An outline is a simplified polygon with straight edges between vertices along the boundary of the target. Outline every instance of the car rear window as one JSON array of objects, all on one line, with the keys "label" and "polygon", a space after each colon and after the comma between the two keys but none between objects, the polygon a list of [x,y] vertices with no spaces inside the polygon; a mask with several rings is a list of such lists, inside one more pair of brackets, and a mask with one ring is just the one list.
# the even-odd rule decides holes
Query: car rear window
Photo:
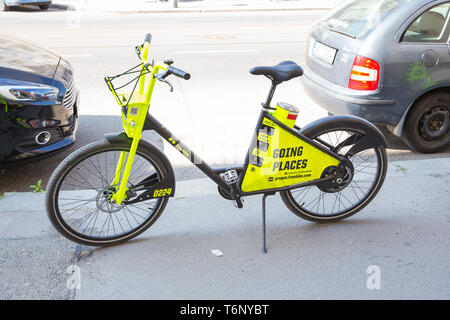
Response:
[{"label": "car rear window", "polygon": [[323,18],[322,22],[325,27],[330,30],[336,32],[349,36],[353,38],[358,38],[363,35],[368,31],[374,28],[386,18],[386,17],[406,3],[411,2],[411,0],[349,0],[334,9]]}]

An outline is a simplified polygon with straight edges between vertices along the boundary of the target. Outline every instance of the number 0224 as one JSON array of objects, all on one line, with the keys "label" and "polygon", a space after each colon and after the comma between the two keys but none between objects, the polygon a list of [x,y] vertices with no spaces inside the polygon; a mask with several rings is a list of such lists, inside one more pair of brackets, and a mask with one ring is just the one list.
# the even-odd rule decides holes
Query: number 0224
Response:
[{"label": "number 0224", "polygon": [[165,189],[161,189],[155,190],[153,196],[156,197],[162,197],[167,195],[171,195],[172,189],[173,188],[167,188]]}]

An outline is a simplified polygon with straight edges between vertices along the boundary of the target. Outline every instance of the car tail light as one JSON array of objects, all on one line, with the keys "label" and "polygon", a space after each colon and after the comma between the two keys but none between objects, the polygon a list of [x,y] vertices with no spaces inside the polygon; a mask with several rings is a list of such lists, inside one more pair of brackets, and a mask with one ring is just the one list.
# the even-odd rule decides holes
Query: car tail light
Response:
[{"label": "car tail light", "polygon": [[377,90],[379,85],[380,65],[374,60],[361,56],[356,55],[351,71],[349,83],[348,87],[351,89],[360,90]]}]

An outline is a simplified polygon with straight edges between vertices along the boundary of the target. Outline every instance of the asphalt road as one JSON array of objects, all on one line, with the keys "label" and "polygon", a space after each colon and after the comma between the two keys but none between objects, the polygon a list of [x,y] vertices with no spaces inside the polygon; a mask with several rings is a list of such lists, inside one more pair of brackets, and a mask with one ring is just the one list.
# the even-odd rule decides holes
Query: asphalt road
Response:
[{"label": "asphalt road", "polygon": [[[29,186],[41,179],[44,186],[56,165],[70,152],[83,145],[102,138],[104,133],[121,131],[121,123],[118,108],[103,81],[104,76],[117,74],[136,64],[137,59],[134,53],[134,45],[141,43],[145,34],[150,31],[153,36],[151,55],[157,62],[172,57],[176,66],[192,73],[191,81],[172,79],[176,90],[169,94],[168,86],[161,84],[156,87],[157,93],[152,100],[151,112],[207,162],[213,164],[238,164],[243,162],[259,111],[259,106],[268,93],[269,82],[263,77],[249,75],[248,70],[257,65],[273,65],[284,60],[293,60],[302,64],[307,33],[314,21],[323,15],[324,11],[205,13],[155,14],[113,14],[50,10],[46,12],[31,8],[22,8],[1,14],[0,29],[4,33],[34,41],[57,52],[70,61],[76,72],[77,85],[81,92],[80,120],[76,143],[69,149],[49,159],[0,171],[0,191],[30,191]],[[274,100],[290,102],[302,109],[297,124],[303,125],[328,114],[311,102],[302,92],[299,79],[294,79],[278,87]],[[450,157],[450,152],[432,155],[421,155],[410,152],[400,140],[384,130],[390,145],[389,156],[391,161],[435,157]],[[175,167],[178,180],[201,178],[201,173],[170,147],[165,150]],[[162,141],[150,132],[144,136],[162,147]]]}]

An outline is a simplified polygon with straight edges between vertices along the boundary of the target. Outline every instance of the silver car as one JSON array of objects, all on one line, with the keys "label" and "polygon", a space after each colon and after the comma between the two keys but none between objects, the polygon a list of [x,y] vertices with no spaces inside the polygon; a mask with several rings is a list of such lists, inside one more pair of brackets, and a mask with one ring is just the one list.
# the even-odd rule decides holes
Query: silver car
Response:
[{"label": "silver car", "polygon": [[401,137],[411,147],[420,152],[437,152],[445,150],[450,146],[450,36],[450,1],[438,0],[353,0],[345,2],[331,11],[313,26],[309,37],[303,81],[304,89],[313,100],[333,114],[350,114],[362,117],[374,123],[386,125],[394,134]]}]

